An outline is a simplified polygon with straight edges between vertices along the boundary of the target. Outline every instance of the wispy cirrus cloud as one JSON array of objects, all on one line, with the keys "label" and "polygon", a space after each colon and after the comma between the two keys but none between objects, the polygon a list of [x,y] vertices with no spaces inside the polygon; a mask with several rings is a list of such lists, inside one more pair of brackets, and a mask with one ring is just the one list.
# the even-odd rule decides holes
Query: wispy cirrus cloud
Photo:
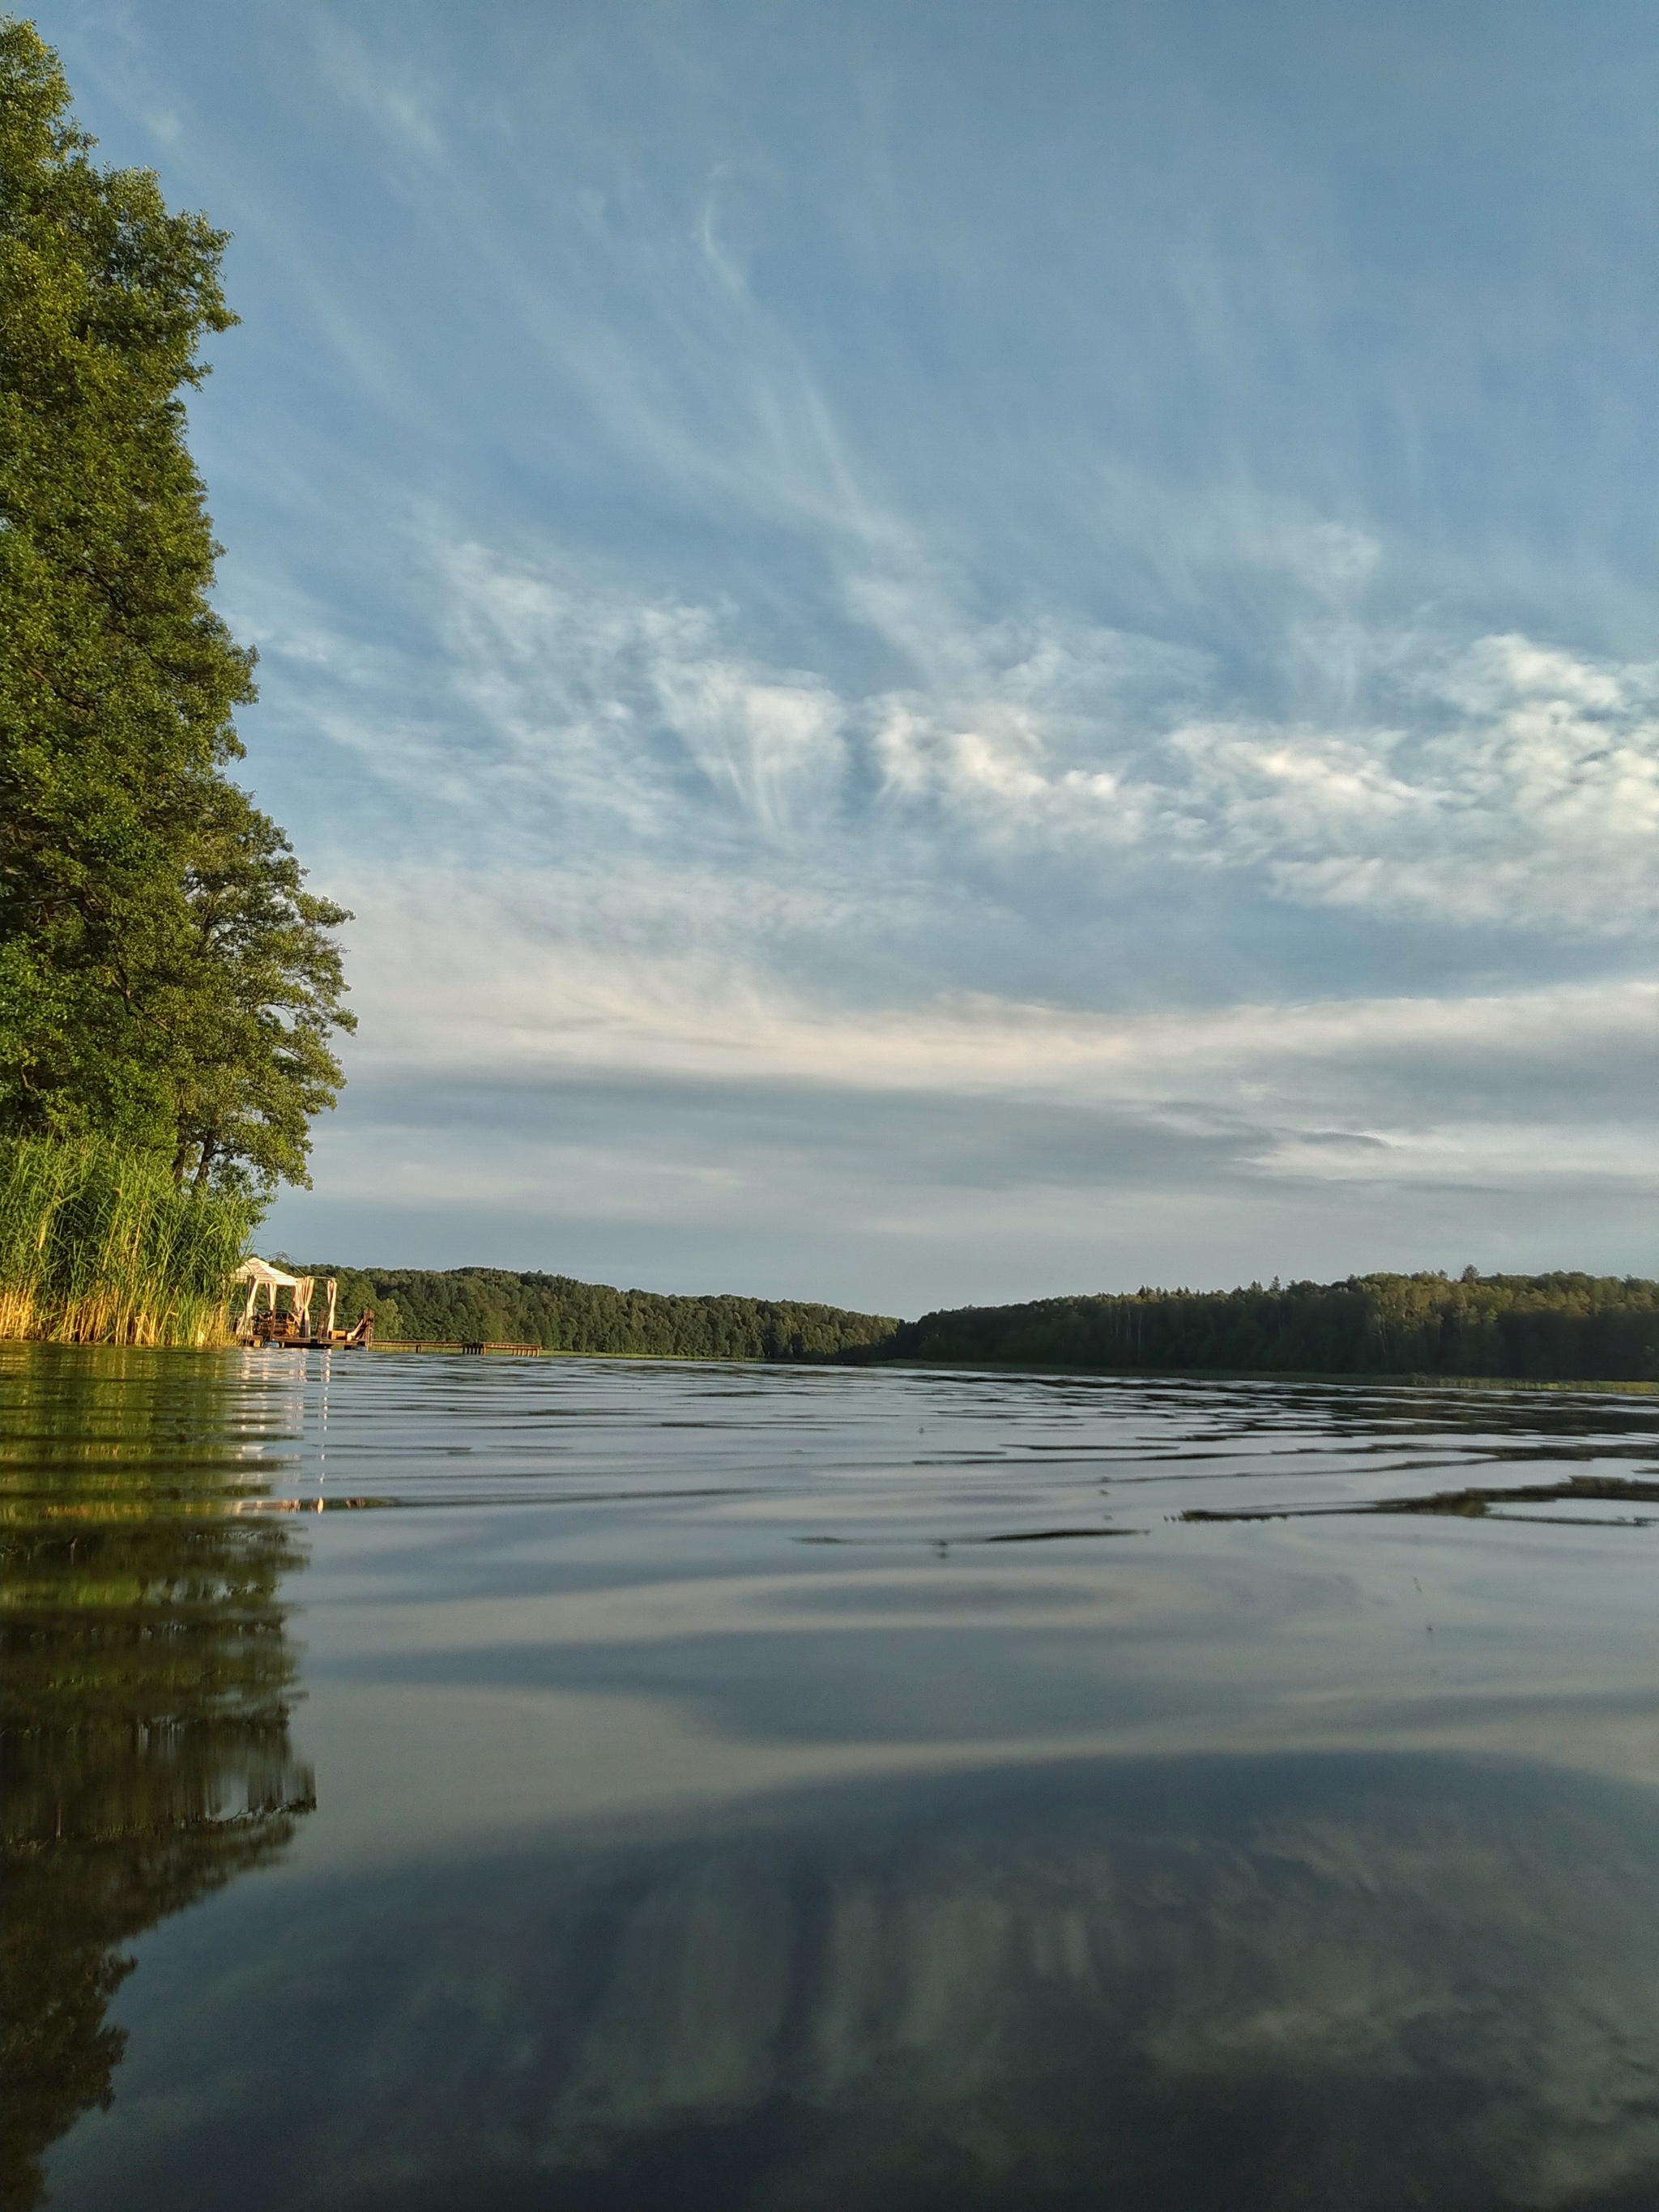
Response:
[{"label": "wispy cirrus cloud", "polygon": [[191,422],[223,538],[226,613],[264,655],[246,772],[325,887],[355,908],[353,1084],[321,1140],[319,1209],[385,1184],[357,1246],[409,1255],[545,1257],[583,1222],[589,1268],[688,1287],[724,1252],[735,1280],[866,1296],[857,1245],[914,1254],[915,1296],[1400,1259],[1644,1255],[1639,1194],[1652,1192],[1650,933],[1659,903],[1659,754],[1652,603],[1652,249],[1647,19],[1621,0],[1561,35],[1533,10],[1500,56],[1457,12],[1269,36],[1208,5],[1074,12],[1062,34],[996,10],[505,9],[317,6],[209,10],[201,0],[57,0],[72,77],[111,159],[162,161],[168,193],[237,231],[227,267],[242,315]]},{"label": "wispy cirrus cloud", "polygon": [[[562,857],[558,823],[604,815],[657,855],[710,840],[743,872],[764,876],[780,845],[811,844],[808,875],[846,869],[878,879],[883,841],[901,846],[914,895],[960,866],[965,842],[1006,860],[1003,894],[1018,902],[1023,867],[1038,899],[1053,857],[1133,853],[1163,866],[1247,877],[1271,899],[1370,915],[1621,936],[1648,927],[1659,907],[1659,664],[1620,663],[1508,633],[1454,641],[1384,629],[1337,645],[1362,667],[1340,720],[1229,713],[1215,666],[1191,648],[1059,617],[978,625],[937,589],[889,576],[859,580],[851,612],[909,667],[914,681],[864,693],[838,688],[830,671],[774,665],[745,642],[736,609],[574,583],[562,569],[464,543],[436,550],[429,587],[443,642],[441,708],[428,694],[419,725],[390,749],[362,718],[362,696],[334,716],[343,737],[356,730],[385,775],[422,779],[477,830],[488,811],[504,845],[545,835],[550,866]],[[271,647],[336,671],[351,665],[303,632]]]}]

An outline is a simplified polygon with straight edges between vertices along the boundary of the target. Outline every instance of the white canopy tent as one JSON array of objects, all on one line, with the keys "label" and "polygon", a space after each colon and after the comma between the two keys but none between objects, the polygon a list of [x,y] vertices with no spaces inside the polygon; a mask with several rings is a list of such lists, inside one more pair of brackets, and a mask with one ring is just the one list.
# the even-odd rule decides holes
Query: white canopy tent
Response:
[{"label": "white canopy tent", "polygon": [[[252,1334],[261,1292],[265,1292],[269,1314],[276,1315],[278,1291],[286,1287],[291,1293],[291,1319],[295,1335],[310,1335],[310,1309],[315,1279],[290,1274],[252,1255],[237,1271],[235,1279],[247,1285],[246,1297],[237,1333]],[[335,1324],[337,1285],[331,1277],[326,1284],[327,1311],[325,1335],[331,1337]]]}]

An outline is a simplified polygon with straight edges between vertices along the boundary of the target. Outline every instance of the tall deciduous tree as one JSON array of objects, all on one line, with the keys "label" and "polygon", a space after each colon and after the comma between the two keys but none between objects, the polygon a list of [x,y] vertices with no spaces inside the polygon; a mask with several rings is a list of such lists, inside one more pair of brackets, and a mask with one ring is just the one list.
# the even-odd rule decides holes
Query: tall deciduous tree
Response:
[{"label": "tall deciduous tree", "polygon": [[252,654],[237,645],[208,600],[218,548],[185,441],[185,393],[208,373],[197,355],[203,337],[232,326],[218,276],[225,237],[198,215],[169,213],[151,172],[100,169],[68,113],[69,91],[54,55],[27,22],[0,20],[0,1127],[103,1131],[169,1152],[179,1175],[210,1182],[305,1181],[309,1121],[343,1080],[328,1040],[352,1026],[332,928],[349,916],[307,892],[286,838],[222,773],[241,751],[232,716],[253,697]]}]

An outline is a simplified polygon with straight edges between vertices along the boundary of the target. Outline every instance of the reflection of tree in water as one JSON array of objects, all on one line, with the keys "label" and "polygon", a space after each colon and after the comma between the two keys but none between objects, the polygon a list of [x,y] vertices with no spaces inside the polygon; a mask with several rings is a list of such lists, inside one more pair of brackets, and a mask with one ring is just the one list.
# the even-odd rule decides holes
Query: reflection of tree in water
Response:
[{"label": "reflection of tree in water", "polygon": [[110,2102],[125,2034],[104,2019],[110,2000],[132,1967],[118,1948],[144,1929],[281,1852],[313,1797],[310,1773],[294,1759],[287,1732],[296,1665],[284,1636],[281,1577],[305,1563],[289,1527],[243,1508],[258,1497],[232,1423],[227,1370],[191,1356],[7,1351],[4,1425],[0,1436],[0,1753],[4,1762],[3,1898],[0,1905],[0,2058],[4,2069],[5,2148],[0,2155],[0,2207],[27,2207],[42,2197],[40,2154],[84,2110]]}]

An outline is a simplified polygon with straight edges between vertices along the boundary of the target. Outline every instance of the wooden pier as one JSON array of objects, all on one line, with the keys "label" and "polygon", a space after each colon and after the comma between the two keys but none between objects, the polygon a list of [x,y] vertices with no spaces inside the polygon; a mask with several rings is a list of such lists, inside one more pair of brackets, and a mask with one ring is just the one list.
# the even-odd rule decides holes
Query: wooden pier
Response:
[{"label": "wooden pier", "polygon": [[416,1352],[526,1357],[541,1357],[544,1347],[539,1343],[520,1342],[381,1339],[371,1346],[378,1352]]}]

